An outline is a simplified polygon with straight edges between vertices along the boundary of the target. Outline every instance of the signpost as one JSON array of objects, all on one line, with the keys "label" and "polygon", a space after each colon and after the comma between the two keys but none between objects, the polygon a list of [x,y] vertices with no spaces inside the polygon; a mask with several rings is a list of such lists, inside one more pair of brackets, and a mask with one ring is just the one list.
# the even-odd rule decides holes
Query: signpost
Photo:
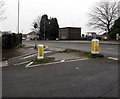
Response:
[{"label": "signpost", "polygon": [[[36,43],[37,39],[37,33],[35,33],[35,48],[34,46],[35,50],[37,47]],[[37,23],[35,23],[34,26],[35,29],[39,28],[38,27]]]}]

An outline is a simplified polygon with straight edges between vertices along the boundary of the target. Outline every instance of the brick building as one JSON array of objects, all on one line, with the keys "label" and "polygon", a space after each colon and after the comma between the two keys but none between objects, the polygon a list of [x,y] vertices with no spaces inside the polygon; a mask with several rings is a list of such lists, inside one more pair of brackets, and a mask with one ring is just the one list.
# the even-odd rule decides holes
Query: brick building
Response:
[{"label": "brick building", "polygon": [[74,40],[79,40],[81,37],[81,28],[77,27],[63,27],[65,28],[60,28],[59,31],[59,39],[63,39]]}]

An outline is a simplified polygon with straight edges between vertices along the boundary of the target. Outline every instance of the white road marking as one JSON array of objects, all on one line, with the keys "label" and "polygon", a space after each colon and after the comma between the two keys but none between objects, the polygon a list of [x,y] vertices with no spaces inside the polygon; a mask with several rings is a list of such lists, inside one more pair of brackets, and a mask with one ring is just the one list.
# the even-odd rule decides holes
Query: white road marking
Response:
[{"label": "white road marking", "polygon": [[19,58],[21,59],[25,59],[35,56],[37,54],[32,54],[34,55],[30,55],[25,57]]},{"label": "white road marking", "polygon": [[115,48],[105,48],[109,50],[110,50]]},{"label": "white road marking", "polygon": [[46,65],[50,65],[57,64],[65,62],[72,62],[77,61],[88,60],[90,58],[83,58],[81,59],[71,60],[67,61],[63,60],[56,62],[49,63],[43,64],[31,65],[32,66],[28,65],[30,66],[26,66],[26,68],[33,67],[37,67],[42,65],[42,66]]},{"label": "white road marking", "polygon": [[[32,55],[26,56],[19,59],[26,59],[34,56],[38,54],[34,54]],[[45,55],[47,53],[53,52],[51,51],[44,51]]]},{"label": "white road marking", "polygon": [[108,57],[108,59],[116,60],[117,62],[118,58]]},{"label": "white road marking", "polygon": [[88,60],[90,58],[84,58],[80,59],[72,60],[65,61],[68,62],[72,62],[77,61]]},{"label": "white road marking", "polygon": [[61,51],[64,51],[66,49],[58,48],[49,48],[49,50]]},{"label": "white road marking", "polygon": [[60,62],[65,62],[65,60],[61,60]]},{"label": "white road marking", "polygon": [[34,63],[32,62],[31,62],[24,67],[28,67]]},{"label": "white road marking", "polygon": [[27,66],[24,67],[35,67],[43,65],[49,65],[61,63],[62,62],[53,62],[51,63],[41,64],[33,65],[29,66],[31,65]]},{"label": "white road marking", "polygon": [[53,51],[44,51],[44,53],[51,53]]},{"label": "white road marking", "polygon": [[75,69],[79,69],[79,67],[75,67]]},{"label": "white road marking", "polygon": [[24,61],[26,62],[17,63],[19,64],[13,64],[16,65],[20,65],[30,62],[28,61]]},{"label": "white road marking", "polygon": [[6,61],[0,61],[0,67],[4,67],[8,66],[8,62]]}]

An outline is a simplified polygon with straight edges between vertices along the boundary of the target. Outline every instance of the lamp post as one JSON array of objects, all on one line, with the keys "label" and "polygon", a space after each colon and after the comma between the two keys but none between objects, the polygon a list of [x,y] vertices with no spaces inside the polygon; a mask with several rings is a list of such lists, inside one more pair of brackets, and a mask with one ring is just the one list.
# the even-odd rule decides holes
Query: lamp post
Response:
[{"label": "lamp post", "polygon": [[19,0],[18,1],[18,35],[19,33],[19,14],[20,10],[19,12],[20,8],[19,10],[20,5],[19,7],[20,3]]}]

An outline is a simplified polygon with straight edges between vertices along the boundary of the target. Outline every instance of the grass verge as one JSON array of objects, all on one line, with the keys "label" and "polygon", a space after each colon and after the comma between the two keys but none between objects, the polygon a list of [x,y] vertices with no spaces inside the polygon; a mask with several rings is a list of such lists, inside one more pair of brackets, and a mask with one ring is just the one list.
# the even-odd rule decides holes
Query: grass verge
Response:
[{"label": "grass verge", "polygon": [[83,56],[91,58],[101,58],[105,56],[101,54],[93,54],[90,52],[85,52],[77,50],[67,49],[63,51],[58,52],[61,53],[78,53],[80,55],[78,56]]},{"label": "grass verge", "polygon": [[30,61],[34,63],[32,64],[35,64],[42,63],[40,64],[44,63],[48,63],[54,61],[55,58],[51,57],[46,57],[42,59],[35,59]]},{"label": "grass verge", "polygon": [[18,48],[25,46],[26,45],[24,45],[20,43],[20,44],[17,45],[17,49]]}]

